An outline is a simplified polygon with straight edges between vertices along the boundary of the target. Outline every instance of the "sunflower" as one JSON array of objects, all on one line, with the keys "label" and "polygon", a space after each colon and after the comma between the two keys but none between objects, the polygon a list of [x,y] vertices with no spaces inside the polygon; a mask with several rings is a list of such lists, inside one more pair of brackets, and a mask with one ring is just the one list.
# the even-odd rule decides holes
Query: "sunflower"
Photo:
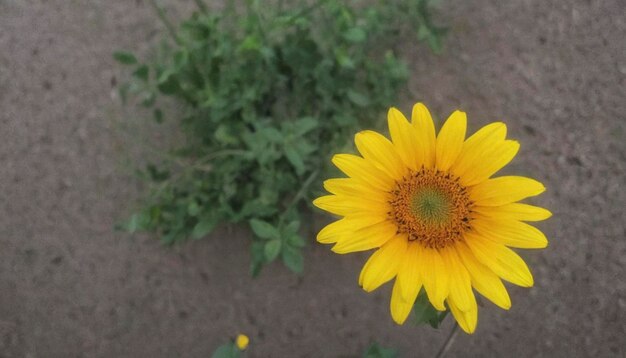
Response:
[{"label": "sunflower", "polygon": [[467,115],[459,110],[451,114],[437,135],[430,113],[423,104],[419,103],[413,107],[411,124],[395,107],[388,111],[388,123],[391,141],[375,131],[362,131],[355,135],[355,144],[361,156],[337,153],[331,160],[348,177],[325,180],[324,188],[332,194],[316,198],[314,205],[341,218],[323,228],[316,238],[321,243],[334,245],[332,251],[341,254],[376,249],[360,272],[359,283],[367,293],[395,278],[390,303],[391,317],[400,325],[406,320],[420,291],[424,289],[432,306],[441,312],[449,309],[465,333],[473,333],[477,323],[477,304],[473,288],[502,309],[510,309],[511,300],[501,279],[525,288],[533,286],[533,278],[526,264],[510,247],[529,249],[546,248],[547,240],[542,231],[524,222],[544,220],[552,215],[547,209],[517,202],[541,193],[546,189],[539,181],[519,176],[491,177],[514,158],[519,148],[519,142],[505,139],[507,127],[502,122],[490,123],[465,140]]}]

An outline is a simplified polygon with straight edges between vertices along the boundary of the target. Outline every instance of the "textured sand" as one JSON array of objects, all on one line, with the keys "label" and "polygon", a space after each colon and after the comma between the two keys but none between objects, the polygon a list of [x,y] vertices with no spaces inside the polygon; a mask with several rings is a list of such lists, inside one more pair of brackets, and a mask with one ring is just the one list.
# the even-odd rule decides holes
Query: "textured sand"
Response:
[{"label": "textured sand", "polygon": [[[389,286],[367,295],[355,283],[365,255],[339,256],[312,242],[306,256],[306,273],[300,280],[278,265],[270,267],[256,281],[248,277],[248,231],[224,228],[210,238],[170,251],[148,235],[134,237],[113,231],[111,226],[130,212],[139,193],[136,182],[125,170],[126,145],[118,130],[121,108],[114,94],[123,72],[111,59],[111,52],[124,47],[146,53],[161,27],[145,0],[81,1],[69,0],[39,1],[0,0],[0,357],[206,357],[224,340],[242,330],[251,336],[250,357],[358,357],[372,340],[400,349],[405,357],[432,356],[452,325],[448,319],[442,331],[393,324],[388,312]],[[435,56],[423,46],[406,48],[414,71],[408,99],[423,99],[441,118],[460,106],[469,114],[471,131],[493,120],[506,120],[510,136],[521,141],[522,151],[507,172],[531,175],[545,182],[548,192],[534,202],[552,209],[555,217],[540,226],[551,240],[548,250],[523,252],[536,278],[534,289],[510,288],[514,306],[507,313],[488,303],[480,311],[478,331],[472,336],[459,334],[448,356],[539,357],[623,357],[626,353],[626,234],[625,230],[626,104],[626,22],[624,1],[442,1],[441,20],[452,27],[443,56]],[[183,16],[192,3],[185,0],[171,16]]]}]

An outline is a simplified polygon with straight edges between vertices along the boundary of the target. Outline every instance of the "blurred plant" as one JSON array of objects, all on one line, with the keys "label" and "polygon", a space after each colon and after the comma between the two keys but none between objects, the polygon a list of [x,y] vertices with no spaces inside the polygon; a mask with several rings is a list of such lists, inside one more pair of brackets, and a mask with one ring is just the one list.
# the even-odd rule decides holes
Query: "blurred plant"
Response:
[{"label": "blurred plant", "polygon": [[331,154],[348,146],[348,140],[358,128],[375,127],[375,121],[404,87],[408,76],[407,67],[390,44],[400,44],[407,37],[425,40],[434,51],[439,51],[444,30],[432,24],[427,0],[381,1],[375,4],[334,0],[302,1],[286,8],[281,1],[271,6],[257,0],[229,1],[223,11],[210,11],[198,0],[199,9],[177,29],[167,20],[164,10],[152,1],[170,36],[156,57],[144,63],[128,52],[115,52],[114,59],[132,68],[132,80],[120,88],[120,95],[125,104],[130,95],[152,111],[154,119],[159,124],[166,119],[157,99],[164,95],[175,99],[184,107],[180,118],[175,118],[185,136],[184,145],[164,152],[163,158],[149,164],[138,174],[151,185],[143,207],[124,224],[128,231],[147,230],[158,233],[163,243],[172,244],[189,238],[198,239],[207,235],[221,222],[248,222],[256,236],[251,247],[253,276],[258,274],[263,265],[279,258],[295,273],[303,271],[302,249],[307,242],[299,233],[305,203],[310,202]]},{"label": "blurred plant", "polygon": [[436,329],[440,327],[441,324],[448,314],[449,310],[441,312],[435,309],[429,301],[425,292],[424,289],[421,289],[414,304],[412,311],[413,315],[413,320],[414,324],[418,325],[422,325],[427,324]]},{"label": "blurred plant", "polygon": [[397,350],[389,348],[385,348],[381,346],[377,343],[373,343],[368,349],[363,356],[365,358],[395,358],[399,357]]},{"label": "blurred plant", "polygon": [[214,358],[239,358],[245,355],[245,351],[248,347],[249,343],[249,338],[243,334],[239,334],[236,339],[229,342],[217,348],[211,357]]}]

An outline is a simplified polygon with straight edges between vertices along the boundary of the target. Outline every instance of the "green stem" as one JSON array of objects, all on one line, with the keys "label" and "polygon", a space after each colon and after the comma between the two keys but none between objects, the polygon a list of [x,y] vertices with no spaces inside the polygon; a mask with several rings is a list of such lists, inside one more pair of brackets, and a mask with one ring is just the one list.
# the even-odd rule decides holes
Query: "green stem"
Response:
[{"label": "green stem", "polygon": [[452,345],[456,336],[458,333],[458,324],[455,319],[454,324],[454,325],[450,333],[438,352],[435,357],[436,358],[441,358],[445,356],[445,355]]},{"label": "green stem", "polygon": [[162,22],[166,28],[170,36],[174,41],[176,44],[180,44],[180,40],[177,35],[174,27],[167,17],[165,13],[165,9],[162,7],[158,5],[156,0],[151,0],[149,1],[151,5],[155,10],[157,14],[157,15]]},{"label": "green stem", "polygon": [[249,151],[238,149],[226,149],[218,151],[217,151],[207,155],[205,157],[201,158],[200,162],[205,162],[209,160],[225,156],[234,155],[244,155],[249,153]]},{"label": "green stem", "polygon": [[232,155],[234,156],[247,154],[248,152],[244,150],[228,149],[225,150],[217,151],[207,155],[194,163],[187,163],[173,156],[172,157],[173,162],[183,168],[181,170],[173,175],[168,179],[159,183],[153,190],[153,196],[157,196],[170,185],[183,178],[193,170],[208,171],[213,169],[209,166],[204,165],[206,162],[219,157]]},{"label": "green stem", "polygon": [[[310,174],[303,184],[300,189],[296,194],[291,201],[282,213],[286,213],[300,201],[305,195],[308,188],[318,175],[320,170],[316,170]],[[285,215],[281,215],[279,221],[279,225],[284,219]]]}]

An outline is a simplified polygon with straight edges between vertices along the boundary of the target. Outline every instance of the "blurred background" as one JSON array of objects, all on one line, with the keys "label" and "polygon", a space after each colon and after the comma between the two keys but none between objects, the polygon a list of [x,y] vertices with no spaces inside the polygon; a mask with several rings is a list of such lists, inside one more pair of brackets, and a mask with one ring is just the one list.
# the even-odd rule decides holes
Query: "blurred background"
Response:
[{"label": "blurred background", "polygon": [[[129,155],[128,135],[120,132],[119,122],[138,114],[120,104],[119,84],[127,75],[111,56],[119,48],[147,54],[164,30],[148,0],[77,1],[73,0],[32,1],[0,0],[0,357],[207,357],[221,344],[242,331],[250,337],[249,357],[358,357],[372,341],[398,349],[402,357],[434,356],[453,323],[447,319],[439,331],[426,326],[394,325],[388,312],[389,284],[369,295],[357,286],[357,277],[367,254],[339,256],[307,237],[304,274],[298,277],[279,264],[268,265],[255,280],[249,275],[249,229],[241,225],[220,226],[209,238],[167,248],[151,234],[130,234],[112,229],[134,211],[143,190],[125,163]],[[523,145],[509,172],[531,175],[546,184],[547,192],[534,202],[553,210],[554,217],[539,225],[551,242],[546,250],[522,252],[536,279],[531,290],[509,286],[513,305],[507,313],[488,303],[479,310],[479,323],[475,335],[458,334],[447,356],[546,357],[624,357],[626,353],[626,196],[624,188],[626,181],[626,10],[622,1],[522,1],[514,2],[441,0],[434,17],[449,28],[441,54],[434,54],[425,43],[399,44],[410,71],[409,87],[400,103],[392,103],[407,113],[416,99],[425,102],[441,119],[459,107],[468,113],[471,132],[490,121],[506,121],[510,135]],[[170,19],[185,19],[196,7],[192,1],[162,1]],[[156,143],[172,141],[166,126],[152,131]]]}]

